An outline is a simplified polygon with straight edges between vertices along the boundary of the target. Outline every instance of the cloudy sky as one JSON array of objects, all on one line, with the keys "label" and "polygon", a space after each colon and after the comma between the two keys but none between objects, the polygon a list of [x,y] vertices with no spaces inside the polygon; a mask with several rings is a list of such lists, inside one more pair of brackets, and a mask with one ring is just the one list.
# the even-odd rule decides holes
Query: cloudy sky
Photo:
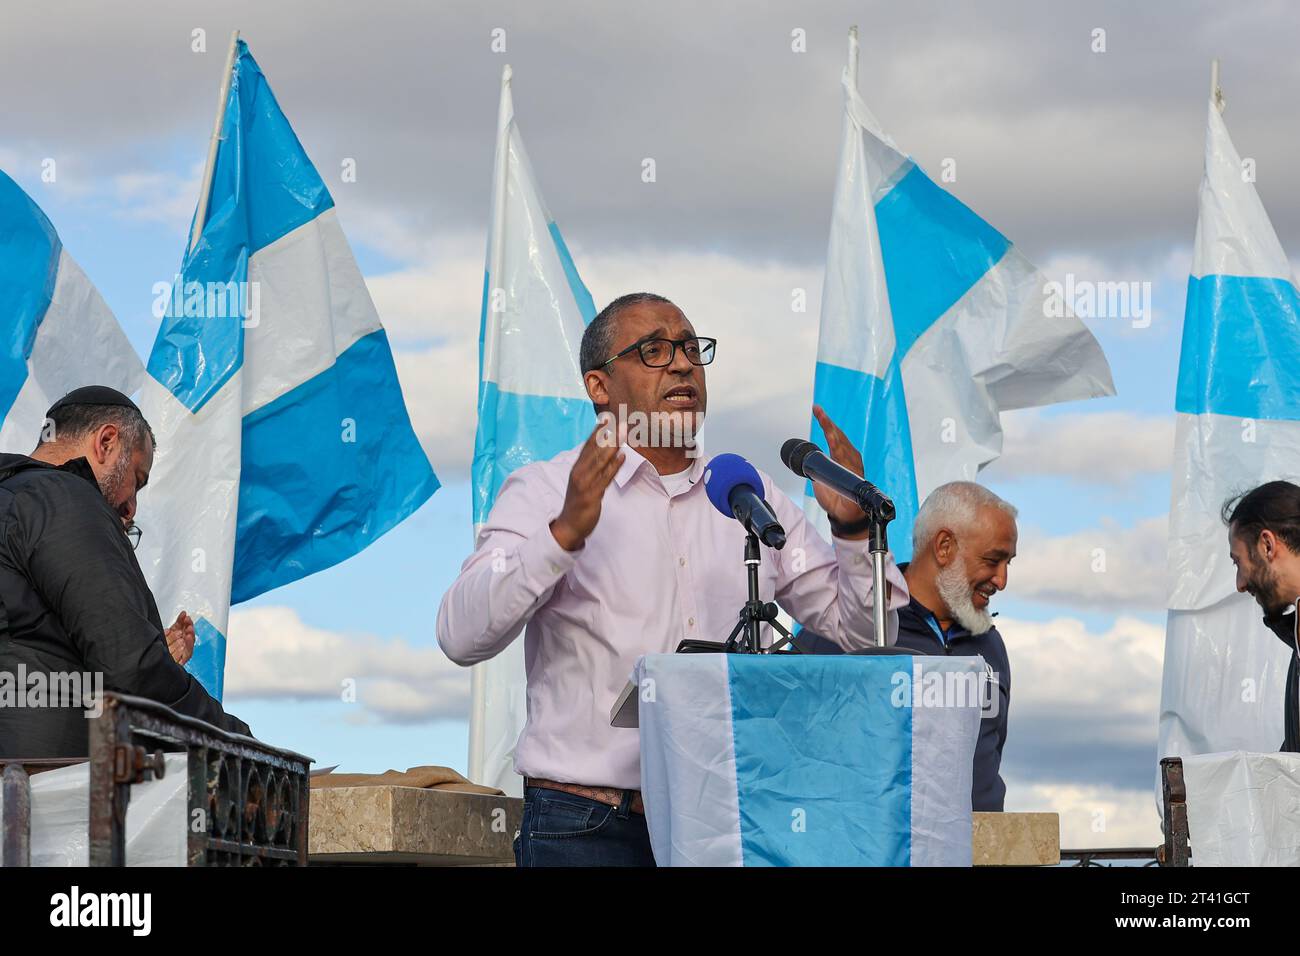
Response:
[{"label": "cloudy sky", "polygon": [[[1287,3],[838,3],[632,4],[453,2],[114,3],[54,1],[0,12],[0,86],[9,92],[0,133],[0,165],[41,204],[144,356],[156,331],[152,286],[174,276],[193,211],[228,34],[238,26],[330,189],[393,343],[412,419],[445,487],[415,516],[355,560],[247,603],[232,614],[227,703],[265,738],[355,771],[466,761],[468,675],[444,659],[432,635],[437,602],[471,546],[467,474],[473,444],[476,352],[497,96],[502,65],[512,64],[517,118],[547,201],[598,304],[638,288],[666,293],[723,346],[710,373],[710,449],[738,451],[775,474],[780,441],[807,431],[820,292],[840,128],[840,77],[849,25],[862,31],[861,91],[883,126],[925,169],[956,168],[952,190],[1054,277],[1152,283],[1149,326],[1115,318],[1090,321],[1113,367],[1118,397],[1006,416],[1006,453],[983,477],[1021,509],[1021,544],[998,620],[1011,654],[1014,688],[1004,766],[1011,809],[1058,809],[1067,845],[1134,845],[1159,839],[1152,792],[1163,636],[1164,538],[1169,499],[1174,381],[1200,174],[1210,57],[1222,56],[1228,124],[1241,155],[1256,158],[1260,193],[1286,248],[1300,248],[1300,196],[1286,175],[1300,158],[1293,117],[1300,70],[1291,48],[1300,17]],[[339,701],[340,679],[359,681],[358,703]],[[808,313],[790,313],[792,289],[808,291]],[[656,160],[656,182],[641,181],[643,159]],[[490,49],[495,28],[505,30],[505,54]],[[58,176],[42,182],[42,163],[53,158]],[[806,35],[806,53],[791,50],[794,30]],[[1108,555],[1104,572],[1093,570],[1096,548]],[[349,159],[357,181],[339,181]]]}]

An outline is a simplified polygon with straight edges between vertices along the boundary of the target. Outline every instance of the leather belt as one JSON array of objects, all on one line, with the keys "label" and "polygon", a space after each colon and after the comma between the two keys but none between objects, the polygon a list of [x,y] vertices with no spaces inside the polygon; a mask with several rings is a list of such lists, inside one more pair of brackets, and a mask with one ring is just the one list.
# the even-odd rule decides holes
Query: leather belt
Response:
[{"label": "leather belt", "polygon": [[644,806],[640,790],[621,790],[617,788],[593,787],[538,778],[525,777],[524,782],[525,787],[536,787],[570,793],[609,806],[618,807],[622,805],[625,794],[631,794],[630,810],[638,814],[645,815]]}]

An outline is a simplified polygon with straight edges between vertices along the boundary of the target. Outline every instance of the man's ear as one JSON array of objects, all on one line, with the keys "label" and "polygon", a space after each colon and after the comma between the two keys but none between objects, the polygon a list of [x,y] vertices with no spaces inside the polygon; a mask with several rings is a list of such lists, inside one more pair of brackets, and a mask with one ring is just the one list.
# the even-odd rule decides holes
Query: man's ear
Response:
[{"label": "man's ear", "polygon": [[1265,529],[1260,532],[1257,554],[1261,556],[1263,560],[1271,562],[1279,556],[1279,541],[1274,533],[1270,529]]},{"label": "man's ear", "polygon": [[589,397],[593,404],[598,407],[608,406],[609,402],[606,373],[599,370],[591,370],[584,374],[584,383]]},{"label": "man's ear", "polygon": [[117,426],[110,423],[102,426],[95,432],[93,452],[97,463],[104,464],[112,450],[120,441],[120,432]]},{"label": "man's ear", "polygon": [[956,539],[952,532],[946,529],[941,529],[936,535],[932,543],[933,554],[936,562],[940,567],[947,567],[956,555],[957,548]]}]

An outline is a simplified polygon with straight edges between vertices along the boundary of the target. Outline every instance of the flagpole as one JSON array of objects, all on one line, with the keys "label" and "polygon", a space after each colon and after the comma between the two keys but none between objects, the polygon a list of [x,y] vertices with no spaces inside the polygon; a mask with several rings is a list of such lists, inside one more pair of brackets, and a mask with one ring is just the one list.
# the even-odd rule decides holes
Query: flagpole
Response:
[{"label": "flagpole", "polygon": [[1222,114],[1225,104],[1220,85],[1220,61],[1217,57],[1212,60],[1211,73],[1211,82],[1210,99],[1218,111]]},{"label": "flagpole", "polygon": [[[495,304],[497,284],[500,280],[504,254],[506,199],[510,142],[509,129],[513,119],[513,106],[510,91],[513,70],[507,63],[502,70],[492,196],[493,214],[491,240],[488,251],[488,286],[484,293],[489,297],[484,307],[483,351],[480,377],[497,380],[497,328],[492,309]],[[471,781],[486,782],[487,671],[484,662],[471,668],[471,700],[468,749],[468,776]],[[476,543],[478,526],[473,529]]]},{"label": "flagpole", "polygon": [[219,93],[217,110],[204,169],[197,209],[190,239],[189,250],[193,251],[205,223],[216,156],[220,141],[224,121],[239,37],[239,30],[234,30],[232,35]]},{"label": "flagpole", "polygon": [[859,62],[859,50],[858,27],[855,25],[850,27],[849,36],[848,74],[853,90],[858,90]]},{"label": "flagpole", "polygon": [[[502,71],[498,118],[498,131],[492,199],[493,205],[492,239],[489,254],[488,270],[490,286],[487,291],[489,297],[488,308],[485,312],[485,320],[490,319],[497,290],[500,286],[504,254],[507,183],[509,165],[510,127],[513,123],[512,68],[507,63]],[[484,336],[483,371],[489,380],[496,380],[497,356],[495,324],[489,324]]]}]

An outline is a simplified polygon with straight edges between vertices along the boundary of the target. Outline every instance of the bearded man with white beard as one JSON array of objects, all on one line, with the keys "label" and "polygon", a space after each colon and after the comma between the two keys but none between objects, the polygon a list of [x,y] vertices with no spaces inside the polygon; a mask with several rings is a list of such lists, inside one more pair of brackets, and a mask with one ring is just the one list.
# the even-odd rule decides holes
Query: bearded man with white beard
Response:
[{"label": "bearded man with white beard", "polygon": [[897,646],[932,655],[983,656],[998,693],[988,695],[977,744],[973,770],[972,803],[974,811],[1003,811],[1006,787],[1000,776],[1000,761],[1007,734],[1010,693],[1010,664],[1004,641],[993,623],[989,606],[992,596],[1007,587],[1009,562],[1015,557],[1017,543],[1016,508],[976,483],[959,481],[937,487],[922,504],[913,527],[913,560],[901,566],[912,598],[908,606],[900,609]]}]

